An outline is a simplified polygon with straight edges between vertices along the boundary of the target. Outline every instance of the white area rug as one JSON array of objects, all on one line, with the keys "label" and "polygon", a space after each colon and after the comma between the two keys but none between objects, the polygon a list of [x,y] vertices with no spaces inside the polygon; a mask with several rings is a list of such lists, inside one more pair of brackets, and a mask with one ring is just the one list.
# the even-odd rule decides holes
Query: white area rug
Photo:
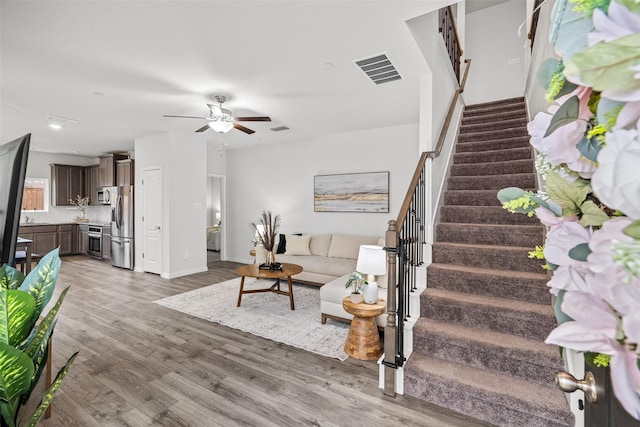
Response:
[{"label": "white area rug", "polygon": [[[343,349],[349,325],[331,321],[324,325],[321,324],[319,288],[313,288],[294,284],[293,289],[295,310],[291,311],[288,297],[271,293],[244,294],[242,298],[241,307],[236,307],[241,278],[237,278],[155,301],[158,304],[187,314],[259,336],[329,357],[345,360],[347,356]],[[245,290],[271,287],[272,280],[260,280],[246,277]],[[286,281],[281,281],[281,289],[286,290]]]}]

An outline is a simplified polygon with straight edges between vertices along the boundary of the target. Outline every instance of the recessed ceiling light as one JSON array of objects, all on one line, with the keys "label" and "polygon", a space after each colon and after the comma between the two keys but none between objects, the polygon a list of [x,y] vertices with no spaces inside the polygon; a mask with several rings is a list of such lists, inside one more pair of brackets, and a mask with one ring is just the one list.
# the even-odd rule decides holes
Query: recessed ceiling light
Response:
[{"label": "recessed ceiling light", "polygon": [[105,94],[102,92],[98,91],[94,91],[93,94],[97,96],[102,96]]},{"label": "recessed ceiling light", "polygon": [[52,124],[49,124],[49,127],[53,129],[56,129],[57,130],[62,128],[62,126],[58,124],[54,123],[50,123]]},{"label": "recessed ceiling light", "polygon": [[324,64],[324,67],[327,69],[331,69],[335,66],[333,65],[335,64],[328,62]]}]

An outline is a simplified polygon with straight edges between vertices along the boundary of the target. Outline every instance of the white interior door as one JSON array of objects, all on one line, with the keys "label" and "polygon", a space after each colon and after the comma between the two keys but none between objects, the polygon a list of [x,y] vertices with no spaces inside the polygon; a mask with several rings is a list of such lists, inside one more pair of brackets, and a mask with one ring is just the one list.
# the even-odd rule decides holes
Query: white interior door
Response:
[{"label": "white interior door", "polygon": [[142,171],[143,211],[143,226],[144,230],[143,255],[143,271],[158,274],[162,274],[162,180],[161,169],[146,169]]}]

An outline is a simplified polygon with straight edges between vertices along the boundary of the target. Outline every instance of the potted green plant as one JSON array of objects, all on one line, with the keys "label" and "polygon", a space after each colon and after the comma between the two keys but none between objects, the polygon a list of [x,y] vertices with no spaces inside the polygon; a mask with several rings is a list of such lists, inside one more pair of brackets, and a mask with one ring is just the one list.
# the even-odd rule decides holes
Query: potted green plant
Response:
[{"label": "potted green plant", "polygon": [[[68,288],[62,291],[57,301],[46,314],[40,317],[52,297],[61,264],[57,248],[43,257],[35,268],[25,277],[19,270],[7,265],[0,266],[0,425],[13,427],[17,425],[19,411],[28,401],[37,383],[46,364],[49,348],[48,344],[54,329],[57,314],[67,292]],[[38,423],[51,401],[77,354],[77,351],[68,360],[45,392],[35,411],[23,425],[34,426]]]},{"label": "potted green plant", "polygon": [[350,295],[350,299],[352,303],[357,304],[363,302],[363,297],[362,293],[363,285],[368,283],[362,274],[357,271],[352,273],[348,280],[345,284],[345,288],[352,287],[352,291]]}]

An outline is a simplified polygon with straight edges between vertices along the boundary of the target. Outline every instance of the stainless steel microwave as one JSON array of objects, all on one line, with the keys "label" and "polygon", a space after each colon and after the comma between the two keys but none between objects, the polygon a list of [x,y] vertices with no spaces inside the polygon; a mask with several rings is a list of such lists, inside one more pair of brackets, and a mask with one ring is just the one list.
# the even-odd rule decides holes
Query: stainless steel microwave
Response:
[{"label": "stainless steel microwave", "polygon": [[111,197],[110,190],[111,192],[111,187],[102,187],[97,190],[97,195],[96,199],[98,204],[102,204],[109,205],[111,204]]}]

